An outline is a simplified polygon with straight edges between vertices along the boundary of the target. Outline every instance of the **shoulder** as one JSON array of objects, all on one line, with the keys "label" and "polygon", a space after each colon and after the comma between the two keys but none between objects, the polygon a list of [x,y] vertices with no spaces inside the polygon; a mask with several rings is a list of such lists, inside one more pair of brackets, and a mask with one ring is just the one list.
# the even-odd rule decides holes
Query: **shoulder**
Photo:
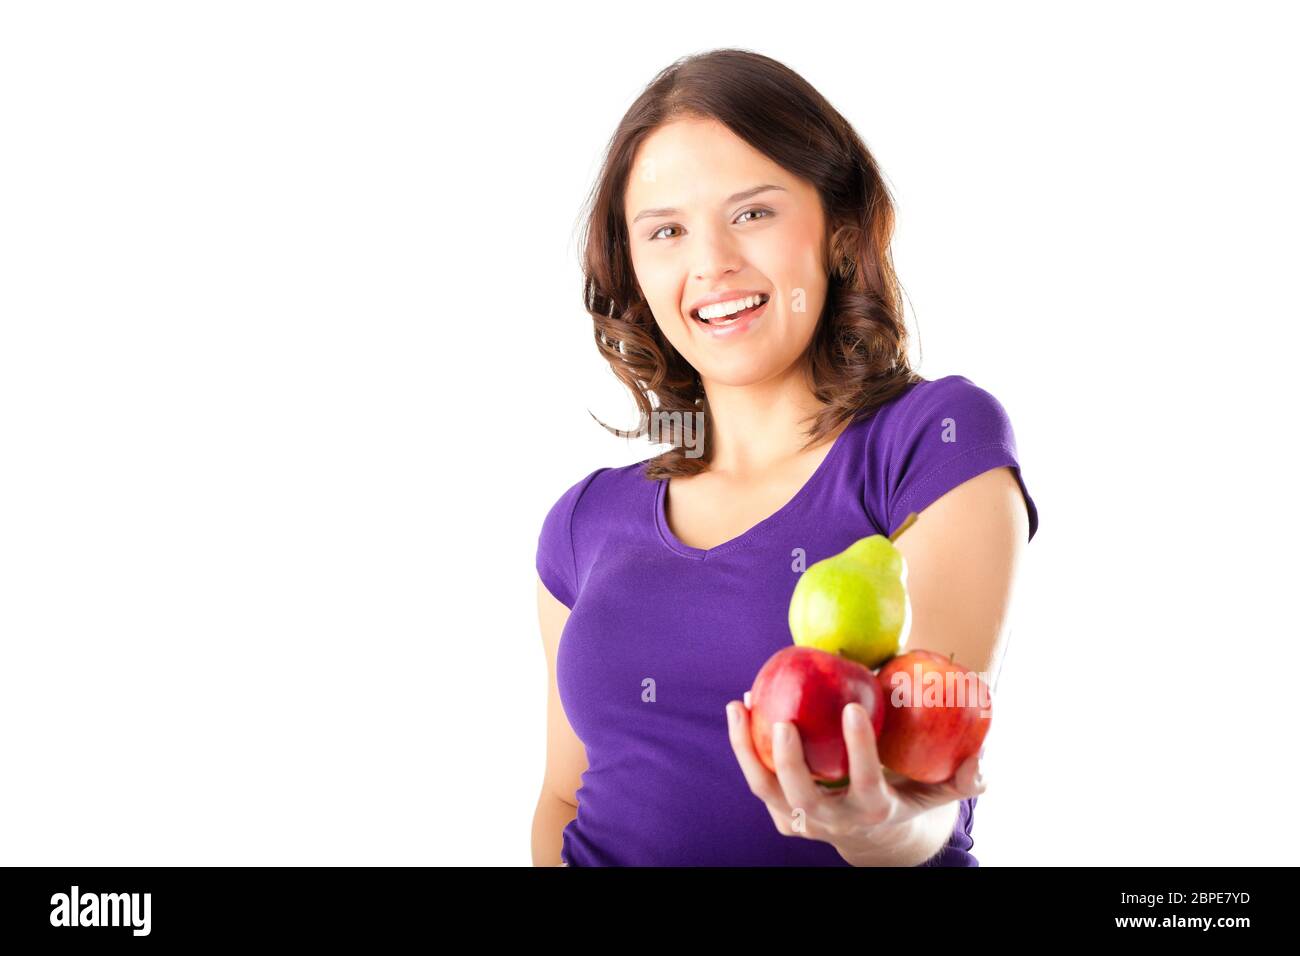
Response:
[{"label": "shoulder", "polygon": [[561,518],[567,521],[574,511],[578,502],[598,476],[607,469],[597,468],[576,481],[564,486],[564,490],[552,501],[545,521],[552,521],[557,518]]},{"label": "shoulder", "polygon": [[586,514],[599,511],[601,503],[616,503],[635,485],[645,482],[644,469],[650,458],[639,462],[623,466],[603,466],[595,469],[567,486],[558,497],[554,499],[547,516],[548,521],[560,519],[570,522],[575,514]]},{"label": "shoulder", "polygon": [[649,459],[627,465],[598,467],[570,484],[555,498],[543,520],[541,535],[545,543],[561,538],[569,539],[565,544],[570,547],[574,526],[600,521],[601,517],[617,514],[620,506],[631,501],[634,493],[647,483],[644,472]]},{"label": "shoulder", "polygon": [[1031,538],[1037,527],[1037,509],[1025,486],[1014,429],[1007,409],[992,392],[963,375],[950,375],[932,380],[922,380],[880,408],[870,422],[869,459],[873,467],[868,481],[867,508],[883,529],[891,533],[911,511],[918,512],[956,486],[992,468],[1008,466],[1020,484],[1030,514]]},{"label": "shoulder", "polygon": [[992,393],[965,376],[955,374],[932,380],[924,380],[915,384],[880,410],[878,426],[881,432],[878,438],[914,438],[928,429],[930,436],[943,444],[961,444],[968,449],[976,442],[1001,442],[1014,440],[1009,414],[999,399]]},{"label": "shoulder", "polygon": [[592,549],[591,542],[606,533],[608,524],[620,514],[620,509],[633,500],[634,483],[646,481],[643,473],[647,461],[620,467],[599,467],[568,485],[552,503],[543,519],[537,542],[536,568],[544,583],[554,596],[571,609],[584,579],[583,569],[589,560]]}]

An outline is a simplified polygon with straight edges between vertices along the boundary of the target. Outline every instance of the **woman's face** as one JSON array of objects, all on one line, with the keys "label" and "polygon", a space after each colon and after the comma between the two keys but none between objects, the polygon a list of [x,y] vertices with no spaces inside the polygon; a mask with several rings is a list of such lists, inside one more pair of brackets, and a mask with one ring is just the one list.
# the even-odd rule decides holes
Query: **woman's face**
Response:
[{"label": "woman's face", "polygon": [[[635,277],[664,336],[707,382],[738,386],[763,382],[790,369],[810,342],[826,296],[824,211],[815,187],[787,172],[715,120],[682,119],[658,128],[639,147],[629,176],[624,210]],[[767,294],[769,301],[725,324],[725,317],[715,317],[707,325],[692,315],[698,301],[718,292],[733,300],[735,292]]]}]

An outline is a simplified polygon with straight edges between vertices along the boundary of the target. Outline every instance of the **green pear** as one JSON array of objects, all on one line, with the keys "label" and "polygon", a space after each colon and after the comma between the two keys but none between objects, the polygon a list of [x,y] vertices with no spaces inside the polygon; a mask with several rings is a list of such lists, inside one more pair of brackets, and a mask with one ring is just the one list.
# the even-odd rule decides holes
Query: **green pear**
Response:
[{"label": "green pear", "polygon": [[880,534],[862,538],[840,553],[817,562],[806,569],[793,591],[789,609],[789,625],[794,643],[842,655],[873,670],[901,652],[910,630],[911,609],[906,586],[907,568],[905,559],[893,541],[917,519],[913,512],[890,538]]}]

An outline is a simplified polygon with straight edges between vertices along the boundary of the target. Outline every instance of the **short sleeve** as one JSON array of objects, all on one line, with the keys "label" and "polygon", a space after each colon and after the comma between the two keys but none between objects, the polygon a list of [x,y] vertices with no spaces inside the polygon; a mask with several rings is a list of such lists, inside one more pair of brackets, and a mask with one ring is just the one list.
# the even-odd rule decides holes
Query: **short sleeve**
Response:
[{"label": "short sleeve", "polygon": [[576,600],[578,587],[578,576],[573,544],[572,523],[577,504],[591,480],[603,469],[597,469],[567,489],[551,507],[544,518],[538,540],[535,563],[537,572],[547,590],[559,601],[571,610]]},{"label": "short sleeve", "polygon": [[866,502],[887,534],[892,535],[910,512],[920,512],[955,487],[988,470],[1003,466],[1010,467],[1023,495],[1029,519],[1028,540],[1032,540],[1038,525],[1038,514],[1023,477],[1015,436],[1007,411],[993,395],[960,375],[920,383],[901,399],[882,425],[879,493],[876,500]]}]

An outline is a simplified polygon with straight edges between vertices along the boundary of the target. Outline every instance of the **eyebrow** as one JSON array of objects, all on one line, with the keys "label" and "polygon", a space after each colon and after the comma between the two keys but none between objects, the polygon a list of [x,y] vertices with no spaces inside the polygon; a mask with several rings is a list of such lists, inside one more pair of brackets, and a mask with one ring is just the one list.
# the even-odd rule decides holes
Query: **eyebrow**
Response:
[{"label": "eyebrow", "polygon": [[[784,191],[784,187],[771,184],[764,184],[734,194],[726,199],[722,205],[726,205],[744,200],[769,190],[780,190]],[[679,214],[681,210],[674,208],[643,209],[632,219],[632,225],[645,218],[675,215]]]}]

